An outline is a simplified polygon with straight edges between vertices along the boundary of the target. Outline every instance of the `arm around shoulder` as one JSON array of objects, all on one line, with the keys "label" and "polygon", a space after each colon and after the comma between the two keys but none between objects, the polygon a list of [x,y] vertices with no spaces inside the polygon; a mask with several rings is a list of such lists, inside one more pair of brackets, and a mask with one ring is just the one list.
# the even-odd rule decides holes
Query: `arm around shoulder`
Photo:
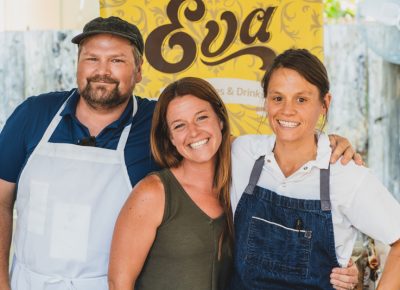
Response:
[{"label": "arm around shoulder", "polygon": [[108,277],[110,290],[132,290],[141,271],[156,235],[157,229],[161,223],[163,218],[165,201],[164,187],[161,181],[157,175],[151,175],[146,177],[135,186],[120,213],[115,226],[111,248]]},{"label": "arm around shoulder", "polygon": [[9,260],[10,250],[12,231],[13,213],[13,209],[15,198],[15,193],[16,187],[15,183],[8,182],[0,178],[0,289],[10,289],[10,283],[8,271],[9,267]]}]

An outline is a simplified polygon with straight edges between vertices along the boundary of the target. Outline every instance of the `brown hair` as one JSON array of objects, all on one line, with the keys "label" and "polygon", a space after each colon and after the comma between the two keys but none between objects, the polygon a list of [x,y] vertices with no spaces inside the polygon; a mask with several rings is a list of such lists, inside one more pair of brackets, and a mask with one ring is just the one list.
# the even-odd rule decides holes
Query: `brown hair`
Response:
[{"label": "brown hair", "polygon": [[168,106],[173,99],[187,95],[192,95],[209,103],[220,120],[223,124],[222,132],[222,142],[216,153],[216,161],[214,179],[213,183],[218,193],[218,198],[222,206],[227,217],[227,225],[229,238],[232,239],[233,235],[233,223],[229,192],[231,181],[231,161],[230,128],[227,110],[222,100],[213,86],[205,80],[194,77],[185,77],[170,84],[163,90],[159,98],[153,115],[151,133],[151,150],[156,161],[160,166],[171,168],[179,166],[183,158],[176,149],[170,140],[170,135],[166,119]]},{"label": "brown hair", "polygon": [[319,90],[321,103],[326,106],[326,113],[321,130],[325,125],[328,112],[328,107],[325,102],[325,96],[329,91],[330,85],[326,68],[320,60],[306,49],[288,49],[276,57],[271,65],[267,70],[261,82],[263,88],[264,96],[266,99],[270,79],[274,71],[280,68],[288,68],[296,71],[310,83],[316,86]]}]

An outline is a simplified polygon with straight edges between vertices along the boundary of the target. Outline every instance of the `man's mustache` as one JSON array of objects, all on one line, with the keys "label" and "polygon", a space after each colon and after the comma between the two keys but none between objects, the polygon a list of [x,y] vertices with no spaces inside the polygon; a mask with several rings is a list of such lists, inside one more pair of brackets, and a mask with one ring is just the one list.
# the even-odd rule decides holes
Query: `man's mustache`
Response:
[{"label": "man's mustache", "polygon": [[87,78],[88,83],[91,82],[98,82],[109,83],[113,83],[118,84],[119,82],[119,81],[112,78],[108,76],[95,75],[95,76]]}]

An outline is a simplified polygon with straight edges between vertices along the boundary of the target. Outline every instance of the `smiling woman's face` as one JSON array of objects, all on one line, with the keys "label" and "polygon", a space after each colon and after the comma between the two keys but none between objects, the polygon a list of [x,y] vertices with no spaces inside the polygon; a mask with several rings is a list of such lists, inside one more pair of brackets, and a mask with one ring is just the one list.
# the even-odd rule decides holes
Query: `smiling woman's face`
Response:
[{"label": "smiling woman's face", "polygon": [[203,100],[192,95],[186,95],[181,97],[177,97],[169,103],[167,111],[167,122],[170,134],[170,139],[172,143],[183,158],[183,162],[189,161],[199,163],[210,162],[214,162],[216,153],[222,141],[222,124],[209,102]]},{"label": "smiling woman's face", "polygon": [[[286,68],[280,68],[275,70],[272,74],[268,85],[268,89],[266,98],[265,109],[268,115],[269,122],[272,129],[276,135],[277,141],[286,142],[300,142],[310,140],[307,138],[314,138],[315,129],[320,115],[326,113],[325,105],[321,101],[319,89],[314,85],[310,83],[302,76],[294,70]],[[329,106],[329,101],[328,99],[326,105]]]}]

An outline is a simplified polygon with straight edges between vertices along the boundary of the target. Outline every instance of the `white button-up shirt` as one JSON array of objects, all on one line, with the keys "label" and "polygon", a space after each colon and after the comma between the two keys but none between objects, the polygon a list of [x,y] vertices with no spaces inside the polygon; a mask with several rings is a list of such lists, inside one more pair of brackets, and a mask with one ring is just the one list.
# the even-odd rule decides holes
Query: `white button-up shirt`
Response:
[{"label": "white button-up shirt", "polygon": [[[400,205],[369,169],[362,166],[358,166],[352,161],[344,166],[339,161],[331,165],[330,182],[330,195],[332,206],[332,220],[334,229],[336,253],[338,261],[342,266],[346,266],[351,256],[358,230],[386,244],[390,244],[400,239]],[[234,212],[249,181],[251,171],[255,162],[260,156],[265,155],[265,161],[261,175],[257,185],[275,192],[281,195],[293,198],[320,200],[320,185],[319,170],[328,168],[331,152],[328,136],[322,133],[319,138],[316,160],[309,161],[289,177],[284,176],[272,152],[275,144],[275,135],[250,135],[238,137],[233,143],[232,154],[232,174],[231,201]]]}]

